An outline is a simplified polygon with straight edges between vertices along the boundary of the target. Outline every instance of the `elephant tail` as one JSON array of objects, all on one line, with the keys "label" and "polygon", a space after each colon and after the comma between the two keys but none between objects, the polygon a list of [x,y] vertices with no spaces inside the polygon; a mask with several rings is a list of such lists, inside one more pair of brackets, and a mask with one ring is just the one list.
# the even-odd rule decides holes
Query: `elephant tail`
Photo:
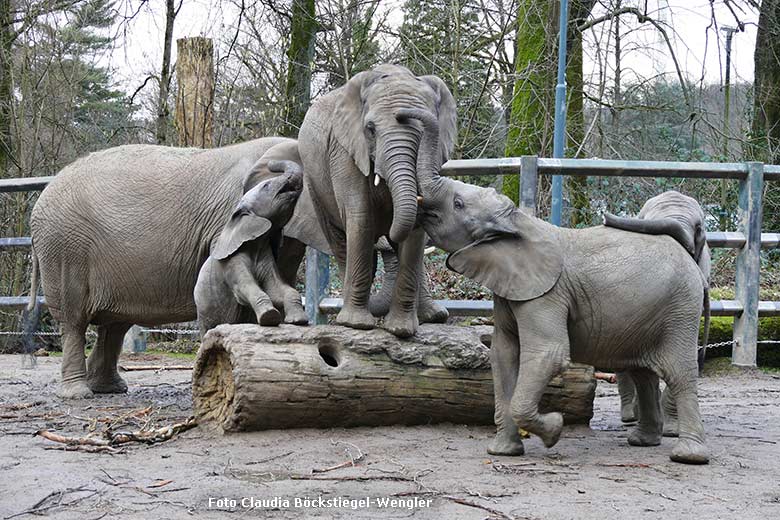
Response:
[{"label": "elephant tail", "polygon": [[38,298],[40,271],[39,263],[34,248],[31,248],[32,264],[32,269],[30,295],[30,299],[27,306],[22,313],[22,327],[21,344],[23,353],[29,356],[30,367],[36,366],[36,358],[31,354],[36,350],[36,346],[34,338],[35,332],[37,331],[40,317],[41,307],[38,302]]},{"label": "elephant tail", "polygon": [[26,309],[29,313],[37,307],[38,301],[40,270],[39,263],[34,247],[31,247],[32,267],[31,279],[30,298]]},{"label": "elephant tail", "polygon": [[692,257],[696,258],[696,245],[690,235],[679,221],[671,218],[650,219],[630,218],[619,217],[609,213],[605,213],[604,218],[604,225],[610,227],[638,233],[654,235],[669,235],[684,247]]},{"label": "elephant tail", "polygon": [[699,374],[701,376],[704,366],[704,364],[709,337],[710,321],[711,312],[710,303],[709,287],[706,280],[705,281],[703,300],[703,315],[704,319],[702,339],[701,347],[699,348],[697,357]]}]

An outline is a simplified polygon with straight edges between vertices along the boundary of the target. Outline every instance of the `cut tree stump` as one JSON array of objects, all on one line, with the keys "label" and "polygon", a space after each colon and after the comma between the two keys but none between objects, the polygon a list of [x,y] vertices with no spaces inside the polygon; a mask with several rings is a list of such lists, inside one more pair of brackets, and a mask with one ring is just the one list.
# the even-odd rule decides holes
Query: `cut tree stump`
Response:
[{"label": "cut tree stump", "polygon": [[[286,428],[408,425],[444,422],[481,425],[494,424],[493,386],[489,358],[492,326],[464,327],[426,324],[421,326],[416,336],[402,341],[384,330],[359,330],[329,325],[302,327],[284,325],[274,327],[244,324],[240,325],[222,325],[208,332],[198,353],[193,373],[193,401],[199,424],[213,423],[226,432]],[[596,383],[591,366],[575,365],[549,384],[541,405],[542,411],[561,410],[567,423],[587,424],[592,416]]]}]

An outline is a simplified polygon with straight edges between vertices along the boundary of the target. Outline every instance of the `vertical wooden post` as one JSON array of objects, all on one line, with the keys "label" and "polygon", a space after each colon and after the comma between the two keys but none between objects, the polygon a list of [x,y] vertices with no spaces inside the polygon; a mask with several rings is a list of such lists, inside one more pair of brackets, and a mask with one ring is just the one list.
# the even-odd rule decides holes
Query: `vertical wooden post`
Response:
[{"label": "vertical wooden post", "polygon": [[327,296],[330,282],[329,275],[330,260],[329,256],[311,247],[307,247],[306,256],[305,305],[307,316],[310,324],[327,324],[327,317],[321,312],[319,308],[321,300]]},{"label": "vertical wooden post", "polygon": [[536,206],[538,186],[538,160],[537,156],[521,156],[520,190],[519,195],[520,206],[526,210],[531,215],[536,215]]},{"label": "vertical wooden post", "polygon": [[199,37],[177,39],[177,50],[178,54],[176,68],[178,87],[176,102],[176,110],[175,123],[178,135],[178,142],[180,146],[212,147],[212,139],[214,84],[213,44],[211,39]]},{"label": "vertical wooden post", "polygon": [[738,231],[745,235],[746,241],[737,258],[735,288],[736,297],[744,311],[734,319],[733,336],[735,343],[733,347],[732,364],[740,366],[755,367],[757,356],[758,313],[762,211],[763,175],[763,164],[759,162],[749,162],[747,178],[740,180],[738,202]]}]

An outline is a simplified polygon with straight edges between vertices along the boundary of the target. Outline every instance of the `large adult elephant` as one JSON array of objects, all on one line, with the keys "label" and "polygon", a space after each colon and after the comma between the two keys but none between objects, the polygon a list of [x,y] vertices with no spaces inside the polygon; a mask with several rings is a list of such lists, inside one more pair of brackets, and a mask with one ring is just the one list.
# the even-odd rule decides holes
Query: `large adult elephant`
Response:
[{"label": "large adult elephant", "polygon": [[[126,392],[127,386],[118,373],[116,366],[124,334],[133,324],[150,325],[195,320],[196,312],[193,291],[201,266],[243,193],[268,175],[268,163],[274,159],[296,159],[297,141],[280,138],[265,138],[217,149],[185,149],[148,145],[122,146],[91,154],[64,168],[43,192],[32,211],[31,222],[34,256],[33,297],[37,292],[37,279],[42,285],[47,305],[54,318],[61,322],[63,350],[61,397],[88,398],[95,392],[108,393]],[[84,357],[85,335],[89,323],[97,325],[98,341],[87,362]]]},{"label": "large adult elephant", "polygon": [[[431,152],[438,168],[449,156],[456,140],[456,109],[453,97],[443,82],[435,76],[416,76],[404,67],[385,64],[356,75],[343,86],[318,99],[308,111],[299,133],[299,147],[304,169],[305,188],[299,205],[311,202],[318,219],[323,225],[328,247],[336,257],[344,277],[344,307],[336,318],[337,323],[356,328],[373,328],[376,322],[367,306],[373,277],[374,245],[380,237],[387,236],[398,251],[399,263],[392,300],[383,327],[401,338],[414,334],[419,324],[417,298],[421,278],[424,232],[417,225],[419,176],[434,174],[419,171],[417,160],[423,129],[419,119],[409,116],[419,111],[437,120],[438,146]],[[306,225],[296,226],[295,216],[284,233],[310,245],[316,244],[317,238]],[[426,312],[441,318],[447,314],[428,298]]]}]

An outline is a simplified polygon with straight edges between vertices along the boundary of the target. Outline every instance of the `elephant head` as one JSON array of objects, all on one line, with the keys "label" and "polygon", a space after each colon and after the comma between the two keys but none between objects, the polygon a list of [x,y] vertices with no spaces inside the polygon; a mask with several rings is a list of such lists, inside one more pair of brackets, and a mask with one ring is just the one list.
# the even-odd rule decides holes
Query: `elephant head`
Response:
[{"label": "elephant head", "polygon": [[474,280],[494,291],[497,295],[515,301],[526,301],[543,295],[557,283],[563,268],[563,256],[556,228],[526,214],[516,207],[508,197],[498,194],[493,188],[484,188],[436,176],[426,186],[423,196],[423,227],[437,246],[451,253],[446,262],[449,268]]},{"label": "elephant head", "polygon": [[384,179],[391,193],[393,205],[393,219],[388,237],[395,242],[403,241],[415,225],[417,213],[418,180],[434,173],[419,171],[418,151],[423,129],[413,114],[435,120],[436,139],[427,139],[428,144],[434,141],[436,148],[427,151],[428,157],[436,157],[434,163],[437,168],[450,157],[456,138],[456,112],[455,101],[444,83],[435,76],[416,77],[406,68],[394,65],[381,65],[372,70],[359,73],[348,81],[340,90],[336,101],[333,118],[333,137],[347,151],[360,171],[366,176],[374,176],[375,185]]},{"label": "elephant head", "polygon": [[283,172],[282,174],[257,184],[243,195],[221,233],[210,255],[218,260],[223,260],[235,254],[244,243],[266,236],[274,230],[278,233],[291,217],[302,188],[302,171],[300,166],[292,161],[271,161],[266,165],[269,171],[275,173]]}]

